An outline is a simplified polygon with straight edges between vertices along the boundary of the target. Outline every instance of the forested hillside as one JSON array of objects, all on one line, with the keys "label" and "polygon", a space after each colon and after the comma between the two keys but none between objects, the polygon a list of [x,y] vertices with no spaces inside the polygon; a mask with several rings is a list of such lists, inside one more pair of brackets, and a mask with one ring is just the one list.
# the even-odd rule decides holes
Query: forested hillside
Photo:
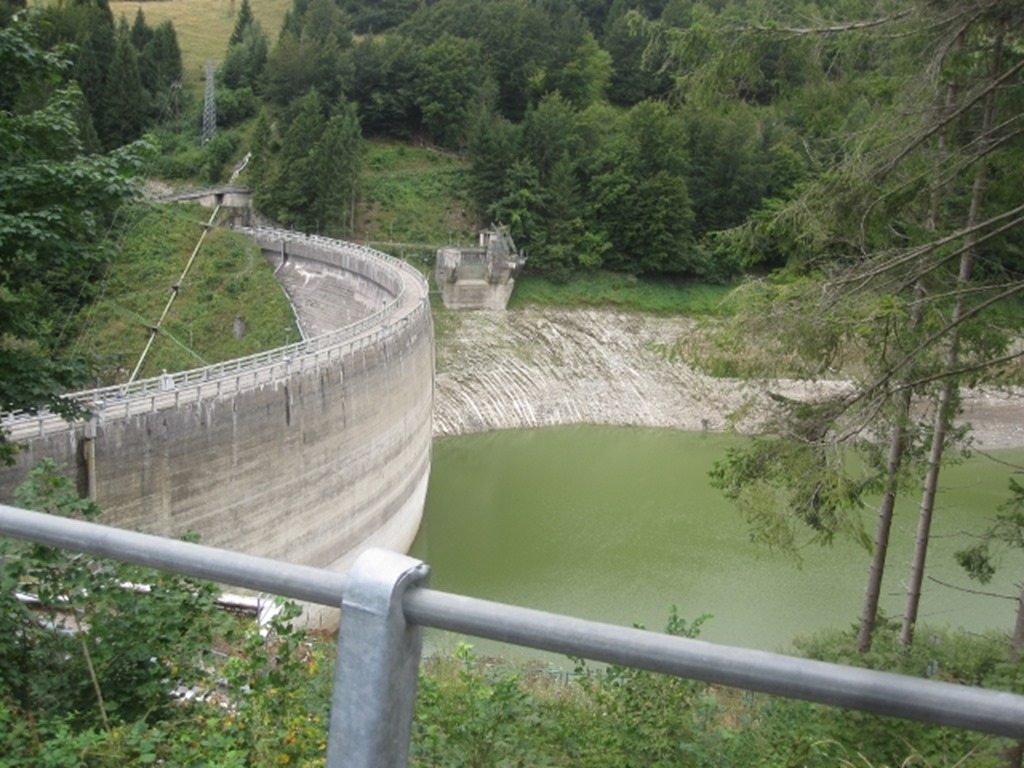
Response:
[{"label": "forested hillside", "polygon": [[[45,48],[63,44],[70,64],[64,72],[82,91],[81,136],[85,152],[114,149],[151,131],[162,151],[146,172],[169,180],[221,182],[246,151],[254,154],[244,176],[266,216],[299,229],[351,236],[362,195],[364,139],[389,137],[456,153],[468,162],[467,197],[478,225],[504,222],[529,256],[528,271],[561,281],[588,269],[724,281],[749,270],[804,265],[821,256],[842,260],[881,244],[908,244],[929,227],[942,229],[939,214],[912,214],[904,205],[945,187],[977,157],[982,145],[966,141],[958,168],[936,159],[982,119],[983,103],[972,96],[937,121],[927,115],[976,87],[997,39],[1001,41],[1000,105],[985,159],[993,166],[981,216],[1015,208],[1020,16],[1013,2],[985,0],[954,4],[877,0],[807,4],[678,0],[651,3],[500,0],[442,0],[433,3],[296,0],[279,29],[264,29],[248,0],[210,13],[234,13],[233,30],[216,62],[216,132],[202,136],[204,106],[197,90],[182,89],[182,47],[164,5],[157,25],[147,24],[145,2],[131,19],[114,16],[101,1],[45,4],[31,22]],[[1005,235],[983,243],[996,265],[1015,269],[1020,250]],[[876,186],[888,179],[901,187],[889,193]]]},{"label": "forested hillside", "polygon": [[[632,274],[668,274],[719,280],[735,276],[743,266],[738,254],[716,246],[710,233],[741,224],[763,200],[786,196],[816,165],[805,148],[839,126],[819,124],[810,140],[785,122],[786,114],[804,106],[784,99],[726,98],[710,107],[689,103],[668,58],[651,48],[649,38],[624,4],[579,8],[570,3],[442,2],[422,7],[336,5],[327,1],[295,4],[273,46],[243,6],[220,76],[226,101],[235,104],[257,95],[262,103],[250,138],[257,162],[249,178],[262,211],[291,225],[345,234],[353,225],[342,202],[352,195],[345,179],[358,180],[358,156],[344,147],[353,133],[413,141],[462,154],[471,166],[467,189],[478,224],[508,223],[518,244],[530,254],[530,271],[563,281],[582,270],[605,269]],[[649,15],[682,18],[680,8],[652,8]]]}]

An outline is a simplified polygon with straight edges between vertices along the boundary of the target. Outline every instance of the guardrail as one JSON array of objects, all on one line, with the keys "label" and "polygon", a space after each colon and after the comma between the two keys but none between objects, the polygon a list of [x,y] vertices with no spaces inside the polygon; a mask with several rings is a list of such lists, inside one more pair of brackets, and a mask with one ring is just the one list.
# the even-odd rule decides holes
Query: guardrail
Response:
[{"label": "guardrail", "polygon": [[342,241],[317,235],[309,235],[293,231],[270,227],[241,227],[237,230],[258,241],[265,239],[272,241],[281,241],[307,244],[318,247],[325,253],[341,250],[358,253],[368,258],[384,262],[397,269],[406,272],[419,280],[425,280],[420,272],[405,262],[390,255],[361,244],[347,241]]},{"label": "guardrail", "polygon": [[[239,230],[261,245],[271,241],[307,244],[324,257],[343,252],[384,264],[413,277],[422,286],[423,299],[406,314],[401,313],[407,297],[404,279],[399,281],[393,298],[371,315],[336,331],[271,350],[196,369],[134,381],[129,386],[118,385],[79,391],[66,395],[98,418],[122,418],[198,401],[206,398],[231,394],[283,380],[297,372],[318,369],[354,352],[374,345],[429,310],[426,282],[421,273],[401,260],[359,244],[268,228]],[[6,412],[0,419],[0,425],[13,442],[70,430],[75,426],[58,415],[44,410],[36,413]]]},{"label": "guardrail", "polygon": [[421,561],[384,550],[366,550],[347,575],[0,505],[0,534],[324,605],[340,606],[344,616],[339,632],[327,754],[327,767],[389,768],[407,763],[424,626],[716,684],[1024,740],[1024,696],[733,647],[574,618],[428,589],[429,567]]}]

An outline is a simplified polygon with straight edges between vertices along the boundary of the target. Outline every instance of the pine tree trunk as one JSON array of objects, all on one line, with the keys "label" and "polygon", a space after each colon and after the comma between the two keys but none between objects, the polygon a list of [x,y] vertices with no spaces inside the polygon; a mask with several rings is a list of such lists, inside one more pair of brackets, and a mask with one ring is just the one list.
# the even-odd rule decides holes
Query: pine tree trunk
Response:
[{"label": "pine tree trunk", "polygon": [[[939,476],[948,428],[952,422],[954,397],[958,394],[959,383],[951,376],[944,381],[936,402],[932,443],[921,501],[918,527],[901,633],[901,643],[905,648],[911,645],[919,612],[922,583]],[[956,286],[957,294],[951,316],[949,344],[945,361],[946,371],[954,371],[959,363],[960,341],[960,326],[965,310],[964,290],[970,283],[976,248],[968,247],[962,253]],[[988,165],[982,148],[983,158],[978,166],[972,189],[968,226],[973,227],[981,221],[982,207],[987,186]],[[995,121],[997,89],[992,88],[985,99],[979,143],[984,149]],[[995,38],[989,74],[994,82],[1002,69],[1002,47],[1003,37],[1001,29]],[[976,241],[978,236],[972,234],[971,239]]]},{"label": "pine tree trunk", "polygon": [[1018,603],[1016,617],[1015,628],[1011,643],[1011,660],[1014,664],[1020,661],[1024,652],[1024,585],[1022,585],[1021,590],[1018,596]]},{"label": "pine tree trunk", "polygon": [[[907,601],[901,631],[901,643],[905,648],[911,645],[920,605],[921,590],[934,509],[934,504],[944,447],[946,431],[951,419],[951,404],[956,384],[951,378],[944,383],[937,399],[932,438],[932,442],[919,512],[919,518],[910,577],[907,589]],[[947,369],[952,369],[958,359],[958,334],[954,328],[949,352],[946,359]],[[953,312],[955,317],[960,304],[959,300]]]},{"label": "pine tree trunk", "polygon": [[870,651],[877,619],[882,580],[885,566],[898,482],[898,477],[904,451],[905,414],[909,411],[910,393],[908,389],[902,397],[898,422],[891,433],[884,495],[880,503],[873,551],[857,638],[857,649],[860,654]]},{"label": "pine tree trunk", "polygon": [[[908,387],[903,390],[898,401],[894,427],[891,432],[884,490],[879,509],[873,549],[858,632],[857,647],[859,653],[867,653],[871,648],[874,632],[877,625],[878,609],[898,486],[901,467],[906,448],[906,430],[909,422],[913,391]],[[919,280],[915,288],[915,303],[911,319],[911,328],[917,328],[921,323],[923,312],[924,285]]]}]

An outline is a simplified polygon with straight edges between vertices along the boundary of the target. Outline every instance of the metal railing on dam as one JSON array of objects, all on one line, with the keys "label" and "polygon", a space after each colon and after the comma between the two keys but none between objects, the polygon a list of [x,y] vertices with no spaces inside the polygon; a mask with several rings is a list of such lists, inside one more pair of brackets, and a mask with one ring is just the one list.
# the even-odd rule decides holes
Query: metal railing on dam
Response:
[{"label": "metal railing on dam", "polygon": [[[408,303],[406,281],[400,280],[388,286],[394,296],[369,316],[339,330],[267,351],[195,369],[135,381],[128,385],[115,385],[69,393],[67,397],[98,417],[106,419],[123,418],[179,406],[183,404],[236,393],[286,379],[296,373],[322,368],[361,348],[372,346],[399,324],[410,322],[418,313],[430,310],[426,302]],[[273,243],[300,245],[329,261],[339,253],[347,253],[362,259],[377,261],[424,284],[423,275],[401,260],[359,244],[271,228],[239,228],[242,232],[266,249]],[[36,413],[4,412],[0,425],[14,442],[73,429],[73,424],[59,415],[44,410]]]},{"label": "metal railing on dam", "polygon": [[721,685],[1024,740],[1024,696],[733,647],[584,620],[427,589],[429,567],[420,561],[384,550],[367,550],[346,575],[0,505],[0,534],[339,608],[345,614],[339,632],[326,765],[382,768],[407,764],[424,626]]}]

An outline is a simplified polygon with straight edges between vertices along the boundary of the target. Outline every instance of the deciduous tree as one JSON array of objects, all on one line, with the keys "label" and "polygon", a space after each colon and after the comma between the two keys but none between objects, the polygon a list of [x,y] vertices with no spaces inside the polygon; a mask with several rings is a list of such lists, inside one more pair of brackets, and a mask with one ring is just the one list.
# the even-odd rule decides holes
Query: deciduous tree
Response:
[{"label": "deciduous tree", "polygon": [[446,34],[423,50],[417,67],[415,81],[415,102],[421,113],[424,127],[435,142],[443,146],[456,148],[465,143],[470,108],[475,101],[476,91],[484,82],[481,69],[482,51],[480,44],[474,40],[463,40]]},{"label": "deciduous tree", "polygon": [[[0,410],[31,409],[46,406],[65,413],[75,410],[59,396],[88,372],[84,361],[66,353],[64,345],[76,311],[89,299],[111,253],[104,245],[115,212],[133,195],[132,177],[141,163],[140,146],[128,146],[108,155],[85,155],[77,115],[83,104],[80,90],[62,78],[70,63],[59,54],[41,49],[30,19],[0,29],[0,188],[0,305]],[[0,459],[9,458],[11,447],[0,435]]]},{"label": "deciduous tree", "polygon": [[353,77],[346,89],[346,96],[357,103],[362,126],[368,134],[407,137],[420,125],[420,118],[415,101],[416,93],[415,75],[417,70],[421,48],[410,40],[396,34],[380,36],[367,35],[357,42],[352,51]]}]

